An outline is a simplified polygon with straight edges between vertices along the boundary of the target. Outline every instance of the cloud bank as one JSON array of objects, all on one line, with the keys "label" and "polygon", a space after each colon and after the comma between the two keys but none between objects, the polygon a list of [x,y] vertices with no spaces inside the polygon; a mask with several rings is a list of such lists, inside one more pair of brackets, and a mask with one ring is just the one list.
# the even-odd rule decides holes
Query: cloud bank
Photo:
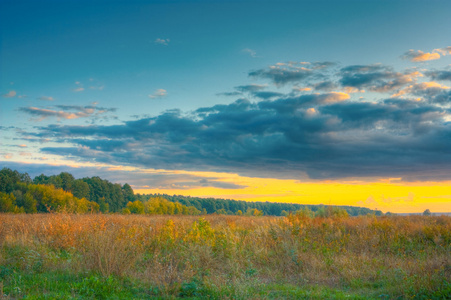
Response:
[{"label": "cloud bank", "polygon": [[[53,124],[36,128],[36,132],[26,132],[28,136],[51,139],[62,146],[40,148],[42,153],[57,155],[74,160],[159,169],[235,172],[245,176],[288,178],[305,178],[306,173],[310,179],[333,179],[367,177],[400,177],[404,180],[451,180],[451,91],[445,82],[450,80],[449,70],[421,70],[409,69],[398,71],[389,66],[378,64],[341,66],[331,62],[285,62],[249,72],[249,78],[265,82],[237,86],[229,96],[240,97],[231,103],[199,108],[191,112],[172,110],[151,117],[147,116],[113,125],[98,125],[74,126]],[[58,113],[24,107],[23,112],[46,115]],[[72,107],[73,114],[86,113],[85,109]],[[70,118],[64,114],[60,118]]]}]

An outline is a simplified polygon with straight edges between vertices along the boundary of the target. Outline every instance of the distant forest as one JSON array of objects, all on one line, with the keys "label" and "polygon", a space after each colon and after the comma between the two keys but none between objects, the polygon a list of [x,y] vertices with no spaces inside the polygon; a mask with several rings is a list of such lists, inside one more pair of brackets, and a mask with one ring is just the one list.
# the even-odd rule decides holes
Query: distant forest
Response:
[{"label": "distant forest", "polygon": [[369,214],[382,215],[381,211],[377,211],[362,207],[344,206],[307,205],[286,203],[266,202],[251,202],[227,199],[203,198],[178,195],[156,194],[136,194],[128,183],[123,184],[113,183],[99,177],[87,177],[76,180],[71,173],[63,172],[58,175],[47,176],[42,174],[33,179],[26,173],[22,173],[4,167],[0,172],[0,212],[27,213],[59,212],[80,213],[95,213],[152,214],[183,215],[216,214],[243,215],[262,216],[260,215],[281,216],[300,211],[308,212],[315,215],[346,214],[352,216],[365,215]]}]

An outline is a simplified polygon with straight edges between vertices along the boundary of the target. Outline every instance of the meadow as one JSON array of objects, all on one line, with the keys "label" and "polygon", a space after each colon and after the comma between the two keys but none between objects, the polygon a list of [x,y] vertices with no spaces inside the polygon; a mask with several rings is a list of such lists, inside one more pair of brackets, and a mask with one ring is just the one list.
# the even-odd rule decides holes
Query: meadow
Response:
[{"label": "meadow", "polygon": [[316,217],[300,212],[286,217],[209,215],[201,216],[179,216],[95,214],[0,214],[0,295],[5,299],[137,299],[159,298],[166,299],[183,297],[205,299],[448,299],[451,294],[451,218],[444,216],[402,216]]}]

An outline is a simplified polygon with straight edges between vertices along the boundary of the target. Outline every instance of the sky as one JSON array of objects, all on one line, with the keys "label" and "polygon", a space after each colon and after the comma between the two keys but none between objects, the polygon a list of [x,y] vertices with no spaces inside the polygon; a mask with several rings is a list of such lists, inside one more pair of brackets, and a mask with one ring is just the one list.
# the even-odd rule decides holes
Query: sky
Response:
[{"label": "sky", "polygon": [[300,1],[51,1],[0,1],[0,165],[33,175],[71,172],[76,178],[99,176],[114,182],[128,183],[139,193],[160,193],[259,201],[362,206],[392,212],[451,212],[451,32],[451,1],[386,1],[380,0]]}]

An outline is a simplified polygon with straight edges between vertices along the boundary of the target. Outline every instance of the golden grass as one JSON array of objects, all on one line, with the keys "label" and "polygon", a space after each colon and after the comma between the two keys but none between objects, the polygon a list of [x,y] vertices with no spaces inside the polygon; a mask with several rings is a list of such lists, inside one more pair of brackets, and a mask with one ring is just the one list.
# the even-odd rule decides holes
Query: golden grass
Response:
[{"label": "golden grass", "polygon": [[331,287],[389,291],[396,295],[414,294],[421,291],[432,291],[440,289],[449,282],[451,274],[451,217],[426,217],[420,216],[398,217],[312,218],[294,215],[286,217],[257,217],[209,215],[203,217],[187,216],[89,215],[43,214],[26,215],[0,214],[0,263],[32,270],[37,266],[46,270],[71,269],[75,272],[94,271],[106,276],[114,275],[131,277],[166,288],[198,278],[216,286],[222,286],[256,280],[261,283],[287,283],[301,285],[319,284]]}]

